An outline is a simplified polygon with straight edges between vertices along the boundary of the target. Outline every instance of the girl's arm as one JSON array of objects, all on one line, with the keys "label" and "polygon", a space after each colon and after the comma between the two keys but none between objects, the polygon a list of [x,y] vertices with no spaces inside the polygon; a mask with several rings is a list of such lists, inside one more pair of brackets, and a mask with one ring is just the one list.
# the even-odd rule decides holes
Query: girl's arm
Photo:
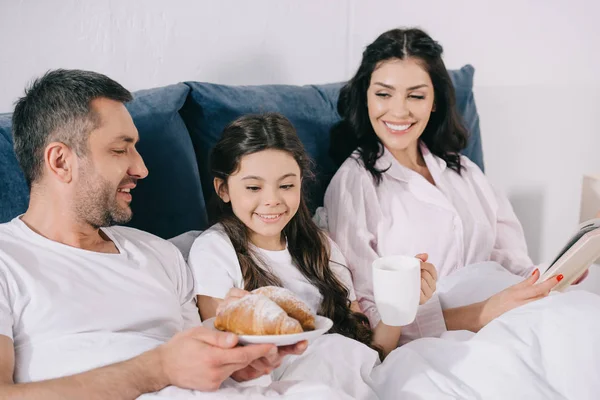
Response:
[{"label": "girl's arm", "polygon": [[228,292],[224,299],[209,296],[201,295],[197,295],[197,302],[200,316],[203,321],[211,318],[215,317],[219,308],[228,304],[231,302],[236,300],[245,296],[250,293],[248,291],[232,287]]},{"label": "girl's arm", "polygon": [[200,316],[202,321],[215,317],[218,306],[223,302],[223,299],[220,299],[208,296],[198,295],[197,298],[197,302]]},{"label": "girl's arm", "polygon": [[216,316],[217,308],[223,300],[229,296],[232,288],[243,287],[243,279],[236,253],[227,235],[219,225],[215,225],[196,238],[189,252],[188,263],[194,280],[193,285],[198,311],[202,321]]}]

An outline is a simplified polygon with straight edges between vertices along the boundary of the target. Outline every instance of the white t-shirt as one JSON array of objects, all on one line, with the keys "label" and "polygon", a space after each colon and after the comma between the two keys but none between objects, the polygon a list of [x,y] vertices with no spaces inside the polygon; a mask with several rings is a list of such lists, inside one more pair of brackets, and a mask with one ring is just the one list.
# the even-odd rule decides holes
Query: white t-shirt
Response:
[{"label": "white t-shirt", "polygon": [[105,254],[72,247],[48,239],[34,232],[18,217],[0,226],[0,334],[13,338],[16,358],[15,381],[20,382],[36,381],[74,374],[134,357],[168,340],[177,333],[200,322],[194,299],[192,276],[180,253],[174,245],[151,234],[125,227],[101,228],[115,244],[120,254]]},{"label": "white t-shirt", "polygon": [[[194,276],[196,294],[219,298],[224,298],[229,290],[234,287],[244,289],[244,282],[242,272],[235,250],[229,238],[220,224],[216,224],[198,237],[191,248],[188,261]],[[295,266],[288,250],[271,251],[253,247],[274,275],[280,279],[284,287],[292,291],[310,307],[315,314],[320,308],[322,297],[317,287],[313,286]],[[335,244],[330,239],[331,257],[330,267],[336,276],[349,290],[349,298],[352,302],[356,299],[349,270],[346,266],[345,259]]]}]

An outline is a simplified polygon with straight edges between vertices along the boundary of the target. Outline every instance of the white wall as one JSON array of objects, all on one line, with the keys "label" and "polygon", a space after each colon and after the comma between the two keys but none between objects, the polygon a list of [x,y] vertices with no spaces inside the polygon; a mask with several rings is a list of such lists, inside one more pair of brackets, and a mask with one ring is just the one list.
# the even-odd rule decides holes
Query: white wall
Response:
[{"label": "white wall", "polygon": [[106,0],[88,1],[66,0],[0,0],[0,112],[11,111],[14,100],[21,95],[27,82],[49,69],[57,67],[91,69],[107,74],[133,90],[190,80],[232,84],[286,83],[291,84],[321,83],[348,79],[356,68],[364,46],[386,29],[399,26],[421,26],[444,45],[446,63],[451,69],[470,62],[476,69],[476,99],[480,113],[487,172],[490,179],[507,193],[524,225],[531,253],[536,262],[551,258],[578,222],[581,178],[583,173],[600,172],[600,136],[596,131],[600,118],[600,57],[596,47],[600,41],[600,25],[596,24],[600,6],[590,0],[505,0],[501,2],[483,2],[478,0],[380,1],[255,0],[251,1],[143,0]]}]

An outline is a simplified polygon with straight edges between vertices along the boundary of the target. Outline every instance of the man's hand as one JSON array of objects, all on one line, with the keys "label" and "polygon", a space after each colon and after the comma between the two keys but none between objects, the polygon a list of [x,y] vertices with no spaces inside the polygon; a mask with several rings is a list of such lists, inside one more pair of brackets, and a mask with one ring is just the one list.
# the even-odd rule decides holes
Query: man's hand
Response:
[{"label": "man's hand", "polygon": [[270,374],[272,371],[280,366],[284,357],[288,355],[302,355],[308,346],[308,341],[302,341],[293,345],[278,347],[276,352],[270,353],[266,356],[254,361],[247,367],[237,371],[232,374],[232,378],[239,382],[245,381],[257,378],[263,375]]},{"label": "man's hand", "polygon": [[[281,365],[283,358],[288,355],[302,355],[309,344],[305,340],[294,345],[280,347],[272,351],[266,356],[256,360],[246,367],[237,371],[232,374],[232,378],[239,382],[254,379],[266,374],[268,374]],[[225,298],[218,308],[217,313],[222,309],[232,302],[237,301],[251,292],[236,288],[230,289]]]},{"label": "man's hand", "polygon": [[[237,347],[238,339],[235,334],[210,330],[203,327],[196,327],[175,335],[169,342],[158,347],[155,351],[156,361],[160,367],[155,378],[159,387],[171,385],[186,389],[191,389],[203,391],[213,391],[218,389],[223,381],[238,371],[243,370],[253,363],[264,358],[274,360],[278,355],[277,348],[271,344],[250,345]],[[247,379],[252,379],[261,375],[255,373],[246,375]],[[238,379],[243,380],[245,374],[240,372]]]}]

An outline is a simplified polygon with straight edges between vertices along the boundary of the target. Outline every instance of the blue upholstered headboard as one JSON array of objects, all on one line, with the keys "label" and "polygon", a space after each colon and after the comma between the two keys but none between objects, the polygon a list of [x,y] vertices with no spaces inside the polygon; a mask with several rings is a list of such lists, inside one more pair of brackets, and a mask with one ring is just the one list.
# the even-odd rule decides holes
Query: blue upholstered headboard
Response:
[{"label": "blue upholstered headboard", "polygon": [[[159,88],[136,92],[134,100],[127,105],[140,134],[139,150],[149,170],[149,177],[139,182],[134,192],[133,208],[134,216],[129,225],[168,238],[190,230],[205,229],[207,222],[205,202],[212,194],[212,178],[208,169],[208,154],[218,139],[224,126],[239,116],[247,113],[268,112],[280,112],[292,121],[307,150],[316,163],[317,181],[310,193],[311,205],[315,207],[321,204],[324,192],[335,168],[328,155],[329,143],[329,128],[340,119],[336,109],[337,99],[342,83],[300,86],[274,85],[248,86],[231,86],[194,82],[186,82]],[[27,210],[28,190],[12,148],[11,123],[9,114],[0,115],[0,223],[8,221]],[[450,72],[457,94],[457,107],[470,134],[468,147],[462,152],[483,169],[483,158],[478,116],[472,91],[474,68],[469,65]]]}]

